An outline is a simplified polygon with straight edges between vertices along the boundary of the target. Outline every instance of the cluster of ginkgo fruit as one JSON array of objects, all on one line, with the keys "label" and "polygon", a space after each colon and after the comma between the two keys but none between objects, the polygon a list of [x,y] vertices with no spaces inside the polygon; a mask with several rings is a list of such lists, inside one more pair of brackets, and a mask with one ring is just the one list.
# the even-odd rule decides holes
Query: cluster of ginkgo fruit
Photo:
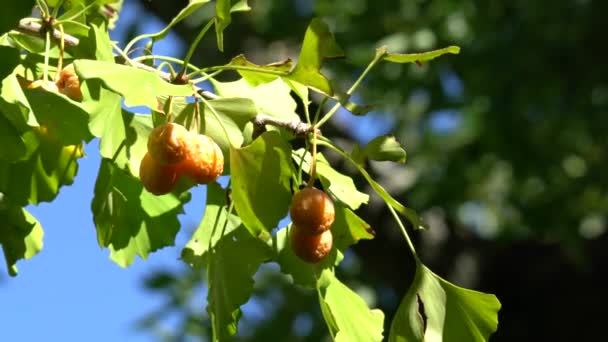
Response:
[{"label": "cluster of ginkgo fruit", "polygon": [[298,257],[303,260],[310,263],[317,263],[324,259],[331,251],[333,244],[333,236],[330,229],[335,219],[335,210],[333,202],[329,196],[323,191],[313,187],[307,187],[294,194],[290,209],[290,214],[292,221],[292,229],[289,231],[291,248]]},{"label": "cluster of ginkgo fruit", "polygon": [[222,174],[224,167],[224,156],[219,146],[208,136],[191,132],[181,125],[171,122],[155,127],[148,138],[147,151],[140,164],[140,178],[145,189],[156,195],[163,195],[172,191],[181,177],[185,177],[197,184],[207,184],[214,181]]}]

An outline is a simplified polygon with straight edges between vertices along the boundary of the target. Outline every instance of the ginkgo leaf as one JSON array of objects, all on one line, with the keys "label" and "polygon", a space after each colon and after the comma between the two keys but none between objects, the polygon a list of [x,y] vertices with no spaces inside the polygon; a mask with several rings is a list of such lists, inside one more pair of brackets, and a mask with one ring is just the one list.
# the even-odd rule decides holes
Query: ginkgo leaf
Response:
[{"label": "ginkgo leaf", "polygon": [[164,247],[173,245],[177,233],[180,227],[180,223],[176,216],[183,213],[183,204],[190,200],[190,193],[175,194],[171,193],[166,195],[156,196],[144,190],[139,180],[118,167],[108,159],[102,159],[95,187],[92,205],[93,219],[96,226],[98,242],[100,246],[109,248],[111,252],[111,259],[122,267],[127,267],[134,261],[136,254],[145,260],[150,253]]},{"label": "ginkgo leaf", "polygon": [[295,112],[297,105],[295,101],[289,95],[291,89],[281,78],[275,77],[274,80],[264,83],[253,85],[244,78],[230,82],[226,82],[212,81],[218,95],[225,97],[245,97],[252,100],[258,113],[262,113],[279,118],[289,120],[295,120],[300,119]]},{"label": "ginkgo leaf", "polygon": [[343,51],[336,42],[333,34],[329,29],[328,25],[318,18],[314,18],[309,25],[305,34],[300,54],[296,65],[289,78],[323,93],[329,96],[333,96],[333,90],[328,80],[320,71],[323,60],[330,58],[334,58],[343,57]]},{"label": "ginkgo leaf", "polygon": [[445,54],[460,54],[460,47],[456,46],[448,46],[450,47],[419,53],[402,54],[394,53],[389,53],[386,47],[381,47],[376,50],[376,56],[381,56],[382,59],[390,62],[399,63],[420,63],[434,59]]},{"label": "ginkgo leaf", "polygon": [[231,22],[231,13],[236,12],[248,11],[250,8],[247,3],[247,0],[240,0],[236,1],[228,0],[217,0],[216,3],[215,14],[216,12],[215,21],[215,26],[217,39],[218,49],[223,52],[223,33],[227,26],[228,27]]},{"label": "ginkgo leaf", "polygon": [[498,320],[498,314],[501,304],[494,295],[471,290],[459,287],[439,277],[421,263],[417,263],[415,279],[400,305],[391,325],[389,341],[394,342],[443,341],[449,342],[458,341],[485,342],[497,328]]},{"label": "ginkgo leaf", "polygon": [[78,169],[77,159],[81,158],[84,154],[82,144],[64,146],[53,133],[44,128],[36,128],[26,132],[21,136],[26,146],[25,154],[21,160],[13,163],[6,163],[0,160],[0,191],[10,199],[11,203],[20,206],[24,206],[29,203],[34,204],[53,201],[62,186],[72,184]]},{"label": "ginkgo leaf", "polygon": [[182,251],[181,259],[192,266],[201,266],[206,263],[206,257],[208,253],[218,242],[222,238],[226,236],[230,236],[235,229],[242,227],[240,218],[233,213],[228,214],[227,196],[226,192],[218,183],[214,182],[207,185],[206,190],[206,204],[203,218],[193,235]]},{"label": "ginkgo leaf", "polygon": [[351,154],[354,160],[361,164],[366,159],[378,161],[391,161],[401,163],[405,163],[406,159],[406,152],[393,135],[383,135],[372,139],[364,148],[357,149]]},{"label": "ginkgo leaf", "polygon": [[209,257],[208,280],[209,285],[207,310],[211,318],[215,340],[224,340],[236,334],[238,320],[241,314],[240,307],[248,301],[252,293],[254,282],[252,278],[262,263],[270,259],[271,251],[269,247],[259,239],[250,237],[243,239],[222,238],[211,253]]},{"label": "ginkgo leaf", "polygon": [[142,106],[146,106],[152,109],[156,109],[158,104],[157,97],[162,95],[179,96],[188,96],[193,94],[193,88],[189,85],[178,85],[169,83],[163,80],[155,73],[129,66],[117,64],[109,62],[89,60],[76,60],[74,63],[76,71],[79,77],[84,80],[93,79],[99,79],[109,89],[123,96],[125,105],[131,107]]},{"label": "ginkgo leaf", "polygon": [[44,234],[40,223],[25,209],[17,206],[5,205],[3,197],[0,193],[0,245],[3,251],[9,275],[13,276],[17,276],[17,269],[16,264],[19,259],[29,259],[35,255],[42,249],[43,243],[42,239]]},{"label": "ginkgo leaf", "polygon": [[336,342],[348,342],[352,341],[365,342],[380,342],[383,338],[384,314],[378,309],[370,310],[364,300],[358,295],[337,279],[334,274],[328,271],[324,271],[318,283],[318,287],[319,299],[323,315]]},{"label": "ginkgo leaf", "polygon": [[279,221],[286,216],[291,197],[290,181],[293,170],[291,159],[291,146],[281,138],[277,132],[266,132],[256,139],[250,145],[240,148],[231,148],[230,153],[232,184],[233,191],[232,195],[235,207],[245,226],[253,236],[268,237],[268,231],[276,227]]}]

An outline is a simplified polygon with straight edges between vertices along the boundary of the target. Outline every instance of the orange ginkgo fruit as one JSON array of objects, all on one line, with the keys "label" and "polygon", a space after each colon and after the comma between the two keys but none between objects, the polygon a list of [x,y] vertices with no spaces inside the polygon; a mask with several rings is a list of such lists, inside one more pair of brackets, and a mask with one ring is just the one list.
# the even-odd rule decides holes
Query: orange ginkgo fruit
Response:
[{"label": "orange ginkgo fruit", "polygon": [[171,192],[175,186],[178,180],[178,175],[176,171],[176,165],[159,163],[148,153],[146,153],[141,162],[139,172],[140,178],[145,189],[150,192],[156,195],[162,195]]},{"label": "orange ginkgo fruit", "polygon": [[196,183],[201,184],[207,184],[214,181],[223,173],[224,167],[224,157],[220,148],[211,137],[201,134],[192,134],[188,144],[184,160],[178,166],[178,173],[182,176],[187,177]]},{"label": "orange ginkgo fruit", "polygon": [[327,230],[320,234],[309,234],[306,229],[301,228],[296,225],[293,225],[289,232],[290,236],[290,244],[294,254],[304,261],[311,263],[317,263],[324,259],[331,251],[333,244],[333,236],[331,230]]},{"label": "orange ginkgo fruit", "polygon": [[308,187],[299,191],[293,196],[290,209],[290,215],[293,223],[300,228],[305,230],[310,234],[319,234],[329,230],[335,218],[335,210],[333,202],[327,194],[321,190],[312,187]]},{"label": "orange ginkgo fruit", "polygon": [[176,164],[183,161],[188,151],[188,146],[191,142],[192,138],[189,132],[182,126],[172,122],[168,122],[153,129],[148,138],[147,148],[150,154],[158,163],[165,164]]}]

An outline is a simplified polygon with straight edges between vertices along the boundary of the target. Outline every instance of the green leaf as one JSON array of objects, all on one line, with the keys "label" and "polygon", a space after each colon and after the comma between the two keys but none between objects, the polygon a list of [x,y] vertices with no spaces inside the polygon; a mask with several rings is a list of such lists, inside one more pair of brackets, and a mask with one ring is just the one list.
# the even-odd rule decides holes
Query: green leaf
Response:
[{"label": "green leaf", "polygon": [[6,206],[0,193],[0,244],[2,248],[7,266],[9,275],[16,276],[18,272],[16,265],[17,261],[21,259],[29,259],[38,253],[43,248],[43,237],[44,233],[40,224],[30,213],[21,207],[11,206]]},{"label": "green leaf", "polygon": [[287,120],[295,120],[300,119],[295,112],[297,105],[290,95],[291,88],[280,78],[275,77],[275,79],[269,82],[253,85],[243,77],[237,81],[227,82],[222,82],[211,80],[218,95],[225,97],[244,97],[253,101],[255,105],[254,109],[261,113]]},{"label": "green leaf", "polygon": [[3,146],[0,150],[0,160],[4,160],[10,162],[15,161],[24,156],[26,151],[26,146],[19,132],[5,116],[0,111],[0,146]]},{"label": "green leaf", "polygon": [[331,272],[325,271],[322,275],[322,279],[319,281],[318,292],[323,315],[336,342],[346,342],[350,341],[365,342],[375,342],[382,341],[383,337],[383,330],[384,314],[378,309],[370,310],[364,300],[337,279]]},{"label": "green leaf", "polygon": [[181,259],[192,266],[200,266],[204,264],[209,250],[215,247],[219,240],[226,236],[230,236],[232,232],[241,226],[241,221],[239,217],[234,214],[228,215],[227,206],[227,195],[225,191],[218,183],[214,182],[207,185],[206,190],[206,204],[203,218],[193,235],[182,251],[181,255]]},{"label": "green leaf", "polygon": [[390,62],[399,63],[420,63],[431,60],[445,54],[460,54],[460,47],[456,46],[451,46],[444,48],[421,53],[401,54],[392,53],[388,53],[386,46],[382,46],[376,50],[376,56],[381,56],[382,59]]},{"label": "green leaf", "polygon": [[2,86],[0,89],[0,110],[4,115],[12,124],[15,128],[21,132],[28,131],[31,127],[40,126],[34,115],[31,115],[31,110],[30,106],[17,77],[17,73],[16,70],[13,74],[5,78],[2,82]]},{"label": "green leaf", "polygon": [[361,150],[362,154],[359,158],[381,161],[391,161],[401,163],[405,163],[406,159],[406,152],[393,135],[385,135],[374,138]]},{"label": "green leaf", "polygon": [[305,34],[301,51],[295,68],[289,78],[312,88],[329,96],[333,96],[333,91],[329,81],[320,71],[323,60],[329,58],[337,58],[343,56],[343,52],[336,42],[333,33],[330,32],[328,25],[320,19],[314,18],[310,23]]},{"label": "green leaf", "polygon": [[237,1],[229,0],[217,0],[216,3],[215,14],[216,12],[215,21],[215,26],[217,39],[218,49],[223,52],[223,31],[228,27],[231,22],[231,13],[234,12],[248,11],[250,8],[247,3],[247,0],[241,0]]},{"label": "green leaf", "polygon": [[[317,153],[317,162],[316,171],[324,188],[332,195],[341,202],[345,204],[354,210],[358,209],[363,204],[369,203],[369,195],[358,191],[351,177],[344,175],[333,169],[329,163],[321,153]],[[311,155],[303,149],[299,149],[293,153],[293,158],[297,165],[301,162],[302,156],[306,152],[303,164],[303,171],[309,172]]]},{"label": "green leaf", "polygon": [[89,38],[95,42],[94,50],[95,52],[95,58],[99,61],[114,62],[114,56],[111,43],[109,34],[105,24],[101,27],[94,24],[90,24]]},{"label": "green leaf", "polygon": [[89,117],[88,113],[76,102],[61,94],[47,91],[41,88],[33,89],[24,89],[24,93],[38,122],[41,126],[45,126],[65,145],[69,145],[78,144],[84,140],[88,141],[93,137],[88,127]]},{"label": "green leaf", "polygon": [[127,169],[133,175],[138,176],[140,163],[147,150],[147,138],[152,129],[152,121],[150,115],[142,114],[134,114],[121,108],[120,96],[102,87],[99,80],[92,79],[84,82],[81,87],[83,98],[83,106],[90,114],[89,128],[94,135],[100,138],[99,148],[102,158],[114,159],[115,164],[122,169]]},{"label": "green leaf", "polygon": [[439,341],[464,341],[479,342],[488,341],[490,335],[497,329],[498,319],[498,314],[501,304],[494,295],[475,291],[459,287],[439,277],[422,264],[418,262],[415,279],[400,305],[390,328],[389,342]]},{"label": "green leaf", "polygon": [[268,260],[271,256],[271,252],[267,245],[260,240],[255,238],[236,240],[225,238],[219,241],[210,257],[210,262],[208,272],[209,289],[208,294],[208,311],[211,319],[215,340],[224,340],[236,334],[238,320],[241,314],[240,307],[248,301],[253,291],[254,282],[252,278],[262,263]]},{"label": "green leaf", "polygon": [[282,273],[290,275],[294,283],[309,288],[315,288],[318,276],[326,269],[333,269],[343,258],[343,254],[334,247],[328,256],[317,264],[311,264],[304,261],[295,255],[290,245],[290,240],[289,235],[291,230],[291,226],[279,230],[273,238],[271,244],[274,254],[274,259],[279,265]]},{"label": "green leaf", "polygon": [[2,11],[0,11],[0,35],[8,31],[17,27],[20,19],[30,16],[30,15],[35,4],[35,0],[9,0],[3,2]]},{"label": "green leaf", "polygon": [[74,62],[76,71],[82,80],[95,79],[100,79],[107,88],[123,96],[125,105],[130,107],[141,106],[146,106],[152,109],[156,109],[158,104],[157,97],[162,95],[179,96],[188,96],[193,94],[193,88],[189,85],[176,85],[164,81],[155,73],[129,66],[116,64],[109,62],[86,60],[78,60]]},{"label": "green leaf", "polygon": [[65,146],[50,132],[44,129],[37,128],[23,134],[22,138],[26,145],[26,154],[22,160],[10,164],[0,161],[0,191],[10,199],[11,203],[20,206],[24,206],[29,203],[33,204],[52,201],[58,193],[61,186],[72,184],[78,169],[77,159],[83,157],[83,149],[82,144]]},{"label": "green leaf", "polygon": [[14,68],[19,64],[20,59],[20,55],[18,50],[14,48],[6,46],[0,46],[0,81],[5,79],[9,75],[13,72]]},{"label": "green leaf", "polygon": [[359,240],[364,239],[369,240],[374,238],[374,232],[370,225],[358,216],[350,209],[340,205],[335,205],[335,219],[331,229],[333,234],[334,246],[340,250],[343,251],[350,246],[357,243]]},{"label": "green leaf", "polygon": [[265,65],[258,65],[247,60],[244,55],[238,55],[231,60],[225,67],[231,68],[235,68],[242,77],[244,79],[252,86],[256,86],[273,81],[280,76],[288,76],[292,68],[292,60],[288,59],[278,62]]},{"label": "green leaf", "polygon": [[180,226],[177,216],[183,212],[183,206],[190,198],[189,193],[156,196],[144,190],[140,181],[126,172],[120,169],[108,159],[102,159],[95,187],[92,205],[93,219],[96,226],[98,242],[100,246],[109,248],[111,252],[111,259],[122,267],[127,267],[134,261],[136,254],[145,260],[150,253],[167,246],[172,246]]},{"label": "green leaf", "polygon": [[267,235],[270,230],[277,226],[278,222],[286,215],[291,197],[290,180],[293,173],[293,167],[290,159],[291,151],[291,146],[281,138],[277,132],[265,132],[249,145],[241,148],[231,148],[230,153],[231,173],[233,185],[233,199],[235,207],[245,226],[253,236]]}]

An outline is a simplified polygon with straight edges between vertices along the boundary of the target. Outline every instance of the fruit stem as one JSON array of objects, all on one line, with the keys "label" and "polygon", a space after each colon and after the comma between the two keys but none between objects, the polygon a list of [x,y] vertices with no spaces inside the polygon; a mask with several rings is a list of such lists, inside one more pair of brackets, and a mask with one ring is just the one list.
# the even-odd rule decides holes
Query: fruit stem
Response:
[{"label": "fruit stem", "polygon": [[210,20],[205,26],[199,33],[190,46],[184,59],[183,62],[182,68],[176,77],[179,80],[185,73],[190,60],[194,53],[194,52],[200,41],[215,22],[215,20]]},{"label": "fruit stem", "polygon": [[327,102],[329,98],[330,97],[325,96],[321,101],[318,106],[316,112],[315,110],[315,115],[313,121],[315,124],[316,126],[319,119],[320,114],[324,106]]},{"label": "fruit stem", "polygon": [[315,181],[316,175],[316,169],[317,141],[317,131],[315,128],[312,133],[312,137],[311,158],[310,169],[309,176],[310,176],[309,180],[307,184],[307,187],[313,187]]},{"label": "fruit stem", "polygon": [[166,66],[169,70],[169,72],[172,78],[176,78],[176,74],[172,64],[171,63],[167,61],[163,61],[158,65],[157,70],[162,71],[162,68]]},{"label": "fruit stem", "polygon": [[48,68],[49,62],[50,48],[51,34],[50,30],[46,30],[45,45],[45,54],[44,58],[43,75],[43,80],[46,81],[48,80]]},{"label": "fruit stem", "polygon": [[[210,74],[202,73],[204,76],[201,77],[196,79],[191,79],[191,81],[193,84],[197,84],[205,81],[209,79],[214,77],[220,73],[224,71],[222,70],[218,70]],[[202,72],[194,72],[189,74],[186,76],[190,79],[193,76]]]},{"label": "fruit stem", "polygon": [[36,0],[37,5],[40,10],[41,14],[41,16],[43,19],[48,17],[49,15],[49,8],[45,0]]},{"label": "fruit stem", "polygon": [[63,66],[64,51],[65,47],[64,32],[63,25],[59,23],[59,29],[61,34],[60,39],[60,45],[59,56],[57,65],[57,69],[55,75],[55,82],[59,81],[59,76]]},{"label": "fruit stem", "polygon": [[[199,101],[198,97],[195,96],[194,99],[195,103],[194,104],[194,117],[192,121],[194,125],[195,131],[198,133],[200,133],[200,125],[199,118],[200,114]],[[193,127],[189,127],[190,131],[192,128]]]}]

